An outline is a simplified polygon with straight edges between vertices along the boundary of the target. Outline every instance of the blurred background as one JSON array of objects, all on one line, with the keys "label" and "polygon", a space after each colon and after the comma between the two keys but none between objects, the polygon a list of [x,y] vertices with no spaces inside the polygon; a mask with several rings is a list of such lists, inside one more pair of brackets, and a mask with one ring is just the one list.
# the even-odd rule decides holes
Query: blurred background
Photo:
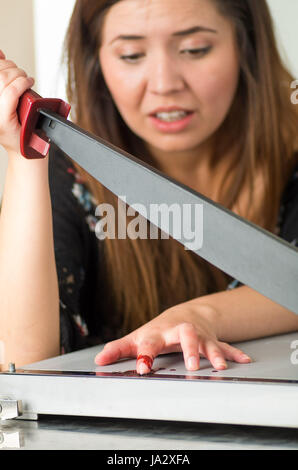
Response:
[{"label": "blurred background", "polygon": [[[65,73],[61,65],[61,53],[65,33],[75,0],[0,0],[0,47],[9,59],[13,60],[31,76],[35,77],[36,81],[34,88],[35,91],[45,97],[59,97],[66,100],[64,81]],[[267,0],[273,16],[280,50],[284,61],[292,73],[294,78],[298,80],[298,34],[297,30],[298,0]],[[4,149],[0,147],[0,199],[2,195],[7,165],[7,158]]]}]

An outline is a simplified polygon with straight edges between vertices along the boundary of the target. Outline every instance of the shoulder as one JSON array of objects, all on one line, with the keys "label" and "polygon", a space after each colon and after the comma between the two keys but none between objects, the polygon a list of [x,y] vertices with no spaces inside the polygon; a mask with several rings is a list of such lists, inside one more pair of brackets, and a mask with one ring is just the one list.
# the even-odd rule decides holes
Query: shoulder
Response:
[{"label": "shoulder", "polygon": [[50,149],[49,162],[49,179],[50,187],[53,191],[59,188],[60,191],[63,191],[63,188],[72,186],[75,179],[76,170],[70,158],[56,146],[52,144]]},{"label": "shoulder", "polygon": [[295,164],[292,172],[288,182],[287,183],[283,192],[282,199],[282,204],[286,205],[291,204],[297,195],[298,193],[298,153],[297,151],[296,158],[296,164]]},{"label": "shoulder", "polygon": [[49,181],[52,199],[61,201],[61,197],[67,202],[71,202],[84,212],[94,212],[96,205],[96,201],[95,199],[89,190],[86,183],[69,157],[56,146],[54,145],[50,149],[49,168]]},{"label": "shoulder", "polygon": [[[276,231],[276,235],[288,242],[298,247],[298,163],[297,163],[283,192],[280,206],[279,215]],[[244,285],[234,278],[227,287],[227,291]]]},{"label": "shoulder", "polygon": [[298,163],[297,163],[287,184],[284,190],[282,197],[279,216],[279,221],[278,226],[279,236],[289,242],[297,246],[298,246]]}]

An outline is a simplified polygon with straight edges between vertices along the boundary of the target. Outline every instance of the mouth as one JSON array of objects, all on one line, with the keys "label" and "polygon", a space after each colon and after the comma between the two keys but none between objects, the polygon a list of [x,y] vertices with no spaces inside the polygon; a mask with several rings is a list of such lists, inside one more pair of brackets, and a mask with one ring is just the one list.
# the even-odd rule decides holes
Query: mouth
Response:
[{"label": "mouth", "polygon": [[166,123],[170,123],[184,120],[189,115],[193,114],[193,111],[184,110],[178,109],[172,109],[170,110],[160,110],[150,114],[150,116],[161,121]]}]

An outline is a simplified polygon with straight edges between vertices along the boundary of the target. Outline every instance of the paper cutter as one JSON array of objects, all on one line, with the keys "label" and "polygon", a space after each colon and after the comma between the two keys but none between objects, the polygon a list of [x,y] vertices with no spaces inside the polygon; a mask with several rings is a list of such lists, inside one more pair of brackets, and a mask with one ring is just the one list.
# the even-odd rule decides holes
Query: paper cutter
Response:
[{"label": "paper cutter", "polygon": [[200,371],[188,372],[184,365],[182,354],[176,353],[157,357],[153,366],[154,372],[145,376],[137,376],[135,369],[135,360],[124,360],[112,365],[101,367],[94,365],[94,357],[101,347],[93,347],[36,363],[15,371],[0,374],[0,384],[1,396],[8,396],[11,401],[10,407],[2,401],[2,419],[18,403],[21,413],[21,406],[25,417],[36,417],[40,415],[69,415],[194,422],[235,424],[298,428],[298,333],[284,335],[238,343],[238,346],[253,358],[253,362],[248,364],[239,364],[228,361],[228,369],[223,371],[215,371],[208,360],[202,358]]}]

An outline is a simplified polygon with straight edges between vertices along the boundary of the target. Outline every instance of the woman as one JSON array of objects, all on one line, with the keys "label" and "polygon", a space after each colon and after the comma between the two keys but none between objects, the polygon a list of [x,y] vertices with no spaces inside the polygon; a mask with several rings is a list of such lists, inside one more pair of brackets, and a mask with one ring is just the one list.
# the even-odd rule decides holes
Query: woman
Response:
[{"label": "woman", "polygon": [[[73,112],[73,119],[77,124],[135,155],[172,177],[255,223],[291,242],[298,237],[297,161],[297,111],[290,99],[290,85],[293,79],[282,64],[277,51],[271,19],[265,1],[255,0],[119,0],[77,0],[66,39],[69,74],[68,93]],[[97,364],[104,365],[125,357],[147,356],[152,360],[159,353],[182,351],[187,370],[198,370],[200,355],[206,356],[217,370],[227,368],[227,360],[245,363],[252,360],[242,352],[226,343],[298,330],[297,316],[211,266],[172,240],[109,239],[99,242],[95,235],[95,207],[106,201],[117,209],[117,199],[57,149],[52,148],[50,158],[28,162],[19,156],[19,126],[15,112],[19,98],[34,82],[2,55],[0,62],[0,143],[8,150],[9,160],[1,217],[0,252],[1,339],[5,347],[1,363],[15,362],[19,365],[89,345],[110,341],[95,359]],[[148,373],[152,364],[139,358],[136,365],[139,373]]]}]

